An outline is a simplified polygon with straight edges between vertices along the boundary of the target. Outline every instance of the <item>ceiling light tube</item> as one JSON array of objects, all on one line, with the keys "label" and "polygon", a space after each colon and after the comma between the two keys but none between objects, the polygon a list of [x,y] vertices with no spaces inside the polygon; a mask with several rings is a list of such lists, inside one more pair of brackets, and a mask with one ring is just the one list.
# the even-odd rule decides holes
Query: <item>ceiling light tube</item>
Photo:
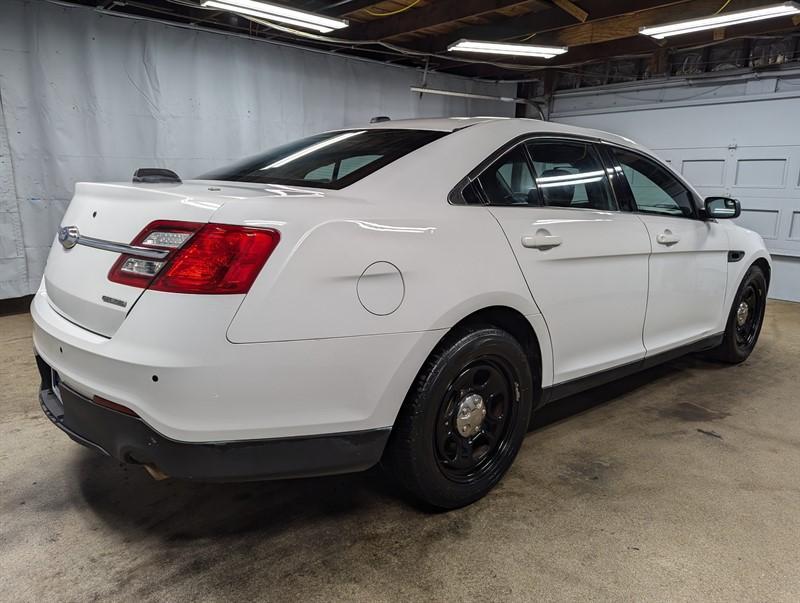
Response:
[{"label": "ceiling light tube", "polygon": [[736,11],[701,18],[687,20],[654,26],[643,27],[638,30],[640,34],[647,35],[657,39],[662,39],[666,37],[730,26],[750,22],[790,15],[800,14],[800,4],[793,1],[752,9]]},{"label": "ceiling light tube", "polygon": [[348,21],[322,16],[317,14],[254,0],[207,0],[202,3],[203,7],[216,8],[245,15],[288,24],[318,31],[322,33],[328,33],[334,30],[348,27]]},{"label": "ceiling light tube", "polygon": [[469,52],[487,54],[495,54],[544,58],[550,58],[567,52],[568,47],[502,43],[496,42],[478,41],[462,39],[448,46],[447,51]]}]

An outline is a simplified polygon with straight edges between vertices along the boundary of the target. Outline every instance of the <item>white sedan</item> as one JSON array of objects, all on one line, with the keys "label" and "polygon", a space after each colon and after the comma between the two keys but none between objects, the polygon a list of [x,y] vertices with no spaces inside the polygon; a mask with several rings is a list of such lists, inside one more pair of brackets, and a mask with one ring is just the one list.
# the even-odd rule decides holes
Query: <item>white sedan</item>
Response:
[{"label": "white sedan", "polygon": [[153,475],[202,480],[242,480],[330,474],[362,470],[382,461],[417,498],[440,509],[462,506],[482,497],[502,478],[519,450],[533,411],[544,404],[688,352],[706,351],[724,362],[742,362],[755,347],[764,314],[771,264],[761,237],[726,220],[740,215],[739,201],[721,197],[702,199],[689,183],[641,146],[615,135],[534,120],[454,118],[387,122],[307,137],[186,182],[167,170],[138,170],[132,183],[78,183],[32,305],[35,348],[43,382],[40,398],[46,416],[75,440],[119,460],[144,465]]}]

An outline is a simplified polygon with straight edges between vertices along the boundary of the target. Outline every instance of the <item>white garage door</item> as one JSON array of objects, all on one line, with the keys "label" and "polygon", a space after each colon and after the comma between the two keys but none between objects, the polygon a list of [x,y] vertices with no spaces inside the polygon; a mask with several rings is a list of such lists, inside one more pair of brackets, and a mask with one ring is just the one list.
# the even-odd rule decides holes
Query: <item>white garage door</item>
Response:
[{"label": "white garage door", "polygon": [[730,148],[672,149],[660,151],[660,155],[667,160],[706,196],[721,194],[739,199],[743,205],[742,215],[738,223],[761,234],[771,251],[776,254],[800,257],[800,146],[735,146]]},{"label": "white garage door", "polygon": [[774,265],[770,297],[800,301],[800,72],[760,81],[697,84],[659,88],[652,84],[620,91],[611,89],[562,93],[555,96],[551,118],[556,121],[614,132],[634,139],[652,149],[686,177],[704,196],[721,195],[739,198],[743,211],[738,223],[761,234],[773,257]]}]

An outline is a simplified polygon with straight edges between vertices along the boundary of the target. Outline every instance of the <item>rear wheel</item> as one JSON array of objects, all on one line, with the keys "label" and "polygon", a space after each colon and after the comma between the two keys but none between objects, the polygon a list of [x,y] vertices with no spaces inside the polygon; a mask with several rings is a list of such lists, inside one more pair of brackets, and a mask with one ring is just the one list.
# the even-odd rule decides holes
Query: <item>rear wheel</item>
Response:
[{"label": "rear wheel", "polygon": [[745,275],[739,288],[730,312],[723,341],[720,346],[711,351],[710,355],[715,359],[730,363],[740,363],[747,359],[754,348],[759,336],[763,321],[766,304],[767,282],[763,270],[758,266],[752,266]]},{"label": "rear wheel", "polygon": [[504,330],[489,326],[455,331],[450,334],[428,360],[422,369],[400,412],[387,448],[384,463],[406,488],[420,500],[435,507],[448,509],[466,505],[482,497],[498,483],[510,466],[521,446],[531,414],[533,380],[527,356],[518,341]]}]

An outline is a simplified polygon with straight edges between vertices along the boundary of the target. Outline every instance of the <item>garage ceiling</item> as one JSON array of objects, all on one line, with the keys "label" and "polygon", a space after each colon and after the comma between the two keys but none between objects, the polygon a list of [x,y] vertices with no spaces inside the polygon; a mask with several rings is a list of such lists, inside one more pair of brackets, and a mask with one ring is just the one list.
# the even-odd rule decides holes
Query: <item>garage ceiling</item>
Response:
[{"label": "garage ceiling", "polygon": [[[288,27],[258,23],[237,14],[200,7],[200,0],[69,0],[73,3],[100,10],[253,36],[259,38],[375,60],[490,80],[540,80],[548,91],[641,79],[663,75],[693,75],[735,68],[772,68],[800,59],[800,20],[797,16],[775,18],[726,28],[672,37],[661,41],[638,34],[639,27],[763,6],[773,0],[639,0],[628,2],[613,0],[308,0],[284,1],[285,6],[348,19],[351,26],[325,35],[305,33]],[[460,38],[569,46],[569,52],[553,59],[543,59],[478,55],[465,56],[447,52],[447,46]]]}]

